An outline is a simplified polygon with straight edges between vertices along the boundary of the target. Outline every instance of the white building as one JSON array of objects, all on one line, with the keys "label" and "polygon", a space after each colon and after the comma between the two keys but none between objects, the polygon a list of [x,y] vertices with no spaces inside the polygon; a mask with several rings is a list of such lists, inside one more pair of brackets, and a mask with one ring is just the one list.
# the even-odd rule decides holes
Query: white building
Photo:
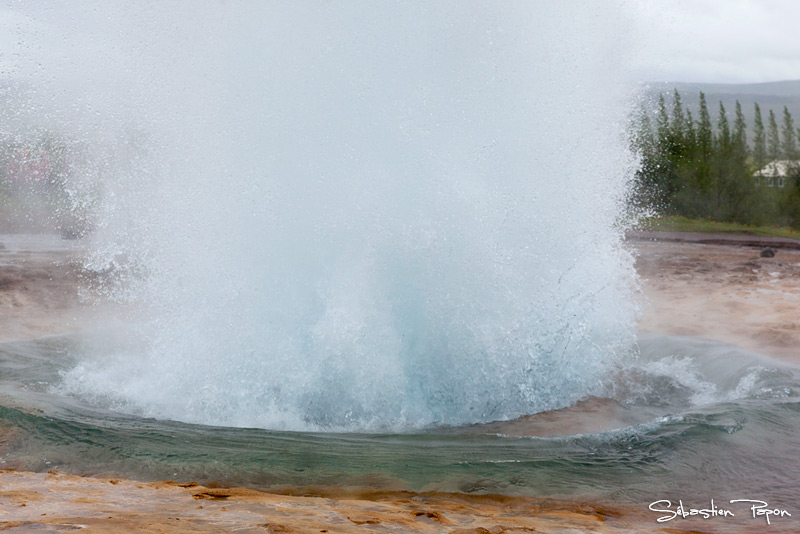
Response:
[{"label": "white building", "polygon": [[784,187],[790,176],[795,175],[800,171],[800,160],[774,160],[758,171],[754,175],[755,182],[770,187]]}]

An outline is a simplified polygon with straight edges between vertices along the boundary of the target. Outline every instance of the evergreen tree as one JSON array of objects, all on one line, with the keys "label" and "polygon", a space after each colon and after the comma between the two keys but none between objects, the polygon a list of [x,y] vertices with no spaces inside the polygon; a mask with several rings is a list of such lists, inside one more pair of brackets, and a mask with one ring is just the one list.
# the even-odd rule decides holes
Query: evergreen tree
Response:
[{"label": "evergreen tree", "polygon": [[682,155],[684,151],[685,133],[686,124],[680,95],[676,87],[673,94],[673,104],[670,128],[671,140],[673,151],[676,155]]},{"label": "evergreen tree", "polygon": [[659,94],[659,97],[657,107],[657,121],[656,125],[657,143],[663,147],[669,135],[669,119],[663,94]]},{"label": "evergreen tree", "polygon": [[760,169],[764,167],[767,157],[767,148],[765,131],[760,108],[757,102],[755,105],[753,155],[756,166]]},{"label": "evergreen tree", "polygon": [[715,165],[717,173],[716,196],[716,209],[713,216],[719,220],[738,222],[752,223],[759,214],[757,204],[755,200],[756,185],[752,177],[752,172],[747,163],[746,125],[739,100],[735,104],[735,116],[732,133],[729,129],[728,119],[724,105],[720,101],[720,108],[718,144],[715,154]]},{"label": "evergreen tree", "polygon": [[728,151],[731,145],[731,133],[726,111],[723,103],[720,100],[719,107],[718,128],[717,143],[722,151]]},{"label": "evergreen tree", "polygon": [[697,137],[693,117],[690,110],[686,109],[686,123],[685,130],[686,134],[685,136],[686,142],[687,152],[693,153],[697,143]]},{"label": "evergreen tree", "polygon": [[740,102],[736,99],[735,106],[735,116],[733,138],[733,143],[738,157],[746,158],[748,150],[746,135],[746,125]]},{"label": "evergreen tree", "polygon": [[790,160],[794,160],[798,159],[797,148],[797,143],[794,125],[792,117],[786,106],[784,106],[783,113],[782,141],[781,146],[783,157]]},{"label": "evergreen tree", "polygon": [[700,101],[699,120],[697,128],[697,143],[696,162],[695,164],[697,185],[701,190],[710,188],[711,171],[710,166],[710,158],[712,157],[713,139],[711,121],[704,93],[700,91]]},{"label": "evergreen tree", "polygon": [[712,141],[712,131],[711,122],[704,93],[700,91],[700,103],[699,118],[697,132],[698,145],[703,155],[708,155],[711,153]]},{"label": "evergreen tree", "polygon": [[717,123],[717,134],[714,139],[713,172],[714,182],[713,186],[714,194],[709,198],[712,217],[718,220],[729,220],[732,216],[730,209],[730,197],[735,185],[735,174],[732,170],[733,164],[731,133],[726,110],[721,100],[719,106],[719,113]]},{"label": "evergreen tree", "polygon": [[767,138],[768,150],[767,155],[770,161],[781,159],[781,146],[778,127],[774,113],[770,108],[768,123]]},{"label": "evergreen tree", "polygon": [[634,122],[634,129],[632,141],[634,146],[634,150],[639,152],[644,156],[652,156],[656,148],[656,142],[654,138],[650,119],[650,115],[643,106]]},{"label": "evergreen tree", "polygon": [[640,206],[659,209],[668,209],[676,188],[676,174],[665,149],[665,140],[666,128],[664,120],[666,113],[660,114],[656,117],[658,122],[654,133],[650,118],[650,113],[644,107],[635,121],[635,131],[632,137],[634,149],[641,156],[641,165],[637,173],[637,184],[632,196],[632,201]]}]

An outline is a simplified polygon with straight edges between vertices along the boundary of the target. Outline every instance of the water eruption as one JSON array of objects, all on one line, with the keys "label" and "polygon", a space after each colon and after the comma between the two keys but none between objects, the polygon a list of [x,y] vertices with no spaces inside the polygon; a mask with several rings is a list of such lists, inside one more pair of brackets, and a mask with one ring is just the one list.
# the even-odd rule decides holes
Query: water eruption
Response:
[{"label": "water eruption", "polygon": [[160,5],[159,16],[140,9],[96,6],[103,28],[79,18],[55,29],[60,10],[38,13],[53,30],[90,40],[90,55],[72,49],[66,59],[28,48],[29,60],[56,62],[30,98],[43,99],[51,91],[72,107],[70,114],[43,103],[36,115],[106,156],[92,182],[100,191],[93,211],[91,268],[118,271],[114,296],[145,306],[147,319],[128,325],[124,347],[92,341],[64,379],[63,390],[99,404],[142,415],[210,424],[301,430],[375,430],[463,424],[501,420],[569,405],[588,394],[597,394],[635,342],[632,256],[620,246],[626,195],[634,163],[624,133],[631,89],[621,62],[619,7],[436,4],[324,5],[200,6],[190,12]]},{"label": "water eruption", "polygon": [[[631,226],[650,197],[633,189],[658,151],[637,153],[636,105],[647,102],[630,71],[640,41],[638,8],[625,2],[483,2],[321,3],[133,2],[122,7],[87,0],[67,5],[15,5],[0,10],[0,367],[0,483],[25,478],[27,495],[88,475],[75,484],[181,492],[197,521],[253,495],[252,488],[327,499],[269,496],[273,503],[302,503],[338,525],[378,525],[374,496],[408,529],[431,522],[473,528],[544,530],[541,523],[510,524],[509,502],[528,520],[623,529],[655,499],[741,498],[742,487],[771,502],[797,495],[797,368],[751,351],[792,357],[800,259],[784,241],[772,257],[750,256],[739,240],[736,247],[640,240]],[[0,499],[11,520],[57,523],[51,510],[6,506],[6,490]],[[366,510],[363,518],[337,508],[356,493]],[[529,513],[551,497],[562,516]],[[296,522],[302,506],[273,507]],[[696,206],[700,197],[685,189],[682,198]],[[182,515],[169,507],[170,526]],[[274,528],[261,517],[253,528]]]}]

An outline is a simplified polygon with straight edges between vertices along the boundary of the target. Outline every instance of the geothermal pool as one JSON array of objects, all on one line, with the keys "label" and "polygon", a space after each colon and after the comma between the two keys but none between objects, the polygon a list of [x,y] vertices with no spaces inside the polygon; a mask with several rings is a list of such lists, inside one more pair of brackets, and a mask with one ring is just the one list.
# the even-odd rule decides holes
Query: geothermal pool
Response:
[{"label": "geothermal pool", "polygon": [[632,254],[622,245],[624,230],[635,219],[626,206],[637,157],[629,151],[626,127],[636,91],[626,65],[637,45],[631,8],[569,1],[542,5],[412,2],[401,4],[300,4],[86,5],[6,10],[20,47],[3,68],[3,141],[13,148],[61,146],[59,218],[71,214],[85,228],[83,269],[97,274],[92,297],[137,309],[136,320],[93,325],[82,332],[0,345],[0,467],[232,483],[274,489],[303,486],[359,487],[562,496],[599,496],[640,503],[657,492],[683,496],[736,495],[745,488],[762,499],[796,496],[797,371],[731,346],[688,338],[637,337],[638,289]]},{"label": "geothermal pool", "polygon": [[0,423],[5,431],[0,468],[130,477],[141,480],[176,480],[243,485],[275,491],[336,488],[463,492],[575,498],[605,498],[617,503],[641,504],[666,496],[702,503],[712,495],[718,500],[748,494],[771,502],[787,502],[796,496],[797,461],[792,447],[798,438],[798,388],[800,371],[752,353],[711,341],[658,336],[641,340],[641,358],[623,372],[606,397],[589,399],[567,409],[484,426],[434,427],[391,433],[344,433],[298,432],[191,424],[124,414],[111,408],[101,408],[62,392],[64,376],[80,357],[70,338],[51,338],[0,346]]}]

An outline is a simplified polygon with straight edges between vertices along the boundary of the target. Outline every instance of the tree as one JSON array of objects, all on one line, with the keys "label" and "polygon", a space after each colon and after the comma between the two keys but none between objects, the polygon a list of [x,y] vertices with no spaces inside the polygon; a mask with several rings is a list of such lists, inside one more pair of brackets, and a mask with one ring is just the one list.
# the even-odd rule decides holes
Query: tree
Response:
[{"label": "tree", "polygon": [[691,154],[694,150],[696,146],[697,142],[697,136],[694,124],[694,120],[690,110],[686,109],[686,117],[685,136],[687,151]]},{"label": "tree", "polygon": [[645,157],[653,155],[656,150],[656,141],[653,134],[650,115],[646,109],[642,107],[638,115],[634,118],[632,142],[634,150],[638,152]]},{"label": "tree", "polygon": [[659,209],[668,209],[675,191],[678,186],[676,182],[677,177],[666,149],[666,138],[668,131],[668,124],[665,105],[660,97],[659,113],[656,118],[657,122],[655,135],[651,124],[650,115],[644,107],[634,121],[634,131],[632,138],[633,148],[641,157],[641,165],[636,176],[637,184],[632,196],[632,201],[640,206]]},{"label": "tree", "polygon": [[726,111],[723,103],[720,100],[719,105],[718,129],[717,142],[722,151],[728,151],[731,145],[731,133]]},{"label": "tree", "polygon": [[746,158],[748,150],[746,135],[746,125],[740,102],[736,99],[735,106],[735,115],[733,137],[734,148],[738,157]]},{"label": "tree", "polygon": [[702,153],[706,155],[710,154],[712,145],[712,129],[711,122],[704,93],[700,91],[700,103],[699,118],[697,132],[698,144]]},{"label": "tree", "polygon": [[696,170],[698,186],[702,189],[707,189],[710,185],[711,174],[710,167],[710,159],[712,155],[713,143],[713,138],[711,121],[704,93],[700,91],[700,101],[699,120],[697,130],[697,155]]},{"label": "tree", "polygon": [[658,107],[641,116],[631,138],[634,148],[641,156],[642,165],[637,172],[637,189],[632,198],[643,206],[655,207],[669,214],[749,224],[764,224],[800,226],[800,165],[789,181],[789,188],[760,187],[753,177],[753,162],[762,167],[771,159],[785,159],[785,154],[800,156],[800,129],[796,128],[787,107],[784,111],[782,129],[777,123],[774,112],[770,110],[767,128],[759,105],[755,103],[755,121],[753,131],[753,160],[748,160],[747,129],[740,102],[736,101],[735,116],[729,117],[723,103],[719,104],[719,116],[712,124],[705,95],[700,92],[700,107],[697,121],[681,102],[681,95],[675,92],[669,109],[665,95],[659,98]]},{"label": "tree", "polygon": [[794,125],[792,117],[786,106],[784,106],[783,115],[782,140],[781,147],[784,158],[791,160],[795,160],[798,159],[797,148],[797,143]]},{"label": "tree", "polygon": [[657,107],[657,117],[656,128],[657,142],[663,146],[669,135],[669,119],[663,94],[659,94],[659,97]]},{"label": "tree", "polygon": [[731,218],[730,206],[731,196],[735,183],[735,176],[730,127],[723,101],[719,101],[719,113],[717,123],[717,134],[714,140],[713,169],[713,189],[714,195],[708,200],[712,200],[711,208],[713,217],[718,220],[725,220]]},{"label": "tree", "polygon": [[686,124],[680,95],[676,87],[673,94],[673,104],[671,122],[670,126],[671,142],[673,152],[677,155],[683,155],[685,144]]},{"label": "tree", "polygon": [[754,137],[753,156],[757,167],[760,169],[765,165],[767,157],[767,148],[765,131],[759,104],[755,103],[754,132]]},{"label": "tree", "polygon": [[781,155],[781,146],[778,128],[774,112],[770,109],[768,122],[767,139],[768,149],[767,156],[772,161],[780,159]]}]

